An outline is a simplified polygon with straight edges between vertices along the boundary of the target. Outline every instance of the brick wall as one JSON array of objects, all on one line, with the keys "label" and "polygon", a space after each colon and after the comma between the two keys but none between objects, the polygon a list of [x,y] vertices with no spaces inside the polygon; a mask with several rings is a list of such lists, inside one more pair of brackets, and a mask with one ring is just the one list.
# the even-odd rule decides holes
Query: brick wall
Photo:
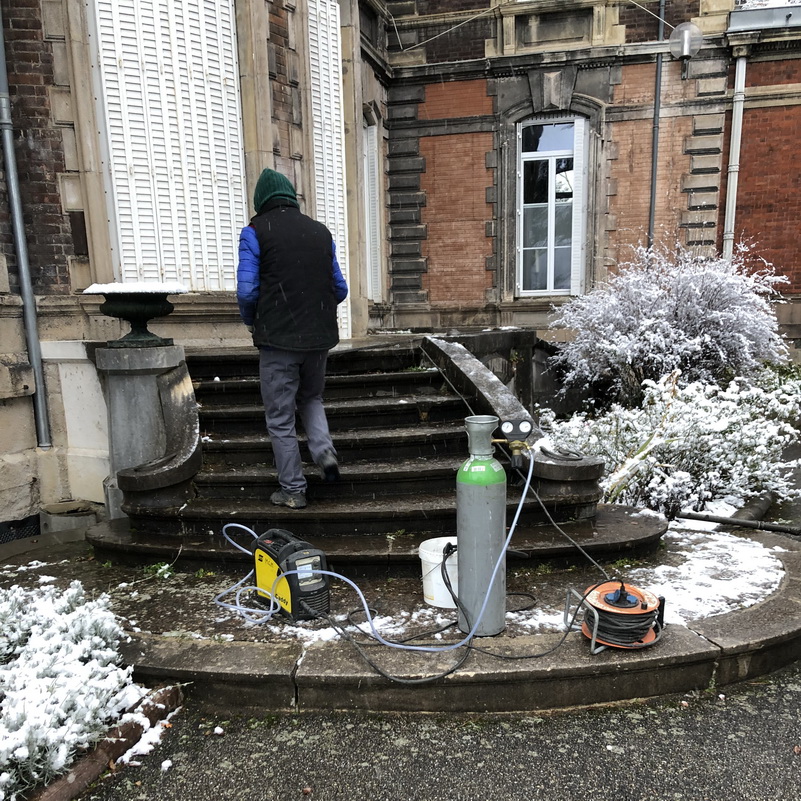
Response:
[{"label": "brick wall", "polygon": [[[650,14],[634,5],[625,3],[621,4],[619,14],[619,23],[626,26],[626,42],[631,43],[647,42],[656,40],[658,36],[659,19],[651,14],[659,13],[659,3],[652,0],[639,3],[653,13]],[[698,16],[700,12],[700,0],[667,0],[665,12],[665,21],[674,26]],[[665,37],[669,36],[671,29],[665,25]]]},{"label": "brick wall", "polygon": [[417,14],[422,16],[431,14],[450,13],[461,11],[480,11],[481,9],[488,8],[490,4],[489,0],[417,0],[416,5]]},{"label": "brick wall", "polygon": [[[650,208],[652,123],[651,119],[617,122],[612,129],[612,141],[618,157],[609,161],[609,177],[615,189],[608,199],[608,245],[605,255],[614,262],[626,261],[630,258],[632,245],[645,244],[647,238]],[[654,233],[655,241],[669,244],[677,238],[683,210],[687,210],[687,199],[682,190],[682,179],[689,171],[689,157],[683,153],[683,141],[692,131],[692,119],[687,117],[661,119]]]},{"label": "brick wall", "polygon": [[[746,88],[760,86],[781,85],[801,83],[801,59],[759,62],[757,61],[749,62],[746,73]],[[734,69],[732,69],[731,80],[731,86],[734,82]]]},{"label": "brick wall", "polygon": [[797,168],[798,150],[798,132],[801,128],[801,105],[781,107],[749,109],[744,112],[735,233],[735,241],[743,238],[754,243],[758,253],[791,279],[791,286],[781,288],[786,292],[798,293],[801,289],[801,260],[799,256],[799,228],[801,217],[801,170]]},{"label": "brick wall", "polygon": [[493,110],[492,98],[487,96],[487,85],[485,80],[476,80],[472,81],[454,81],[431,84],[425,87],[425,100],[418,107],[418,120],[429,120],[466,117],[477,115],[492,114]]},{"label": "brick wall", "polygon": [[[613,87],[613,104],[617,106],[624,105],[641,105],[647,108],[649,115],[653,111],[655,92],[656,66],[655,62],[622,66],[622,81]],[[663,111],[670,104],[696,99],[696,81],[681,79],[681,69],[679,64],[667,57],[663,62],[661,90],[661,100]]]},{"label": "brick wall", "polygon": [[274,167],[294,181],[299,196],[305,194],[297,162],[302,156],[300,144],[303,139],[296,134],[303,122],[298,55],[296,51],[296,36],[297,20],[294,13],[279,3],[268,3],[270,27],[269,58],[272,93],[273,143]]},{"label": "brick wall", "polygon": [[[67,293],[71,290],[67,258],[75,254],[69,216],[63,212],[59,192],[58,175],[65,170],[62,132],[52,122],[49,89],[54,85],[52,45],[44,37],[39,0],[1,0],[12,112],[16,158],[32,283],[37,294]],[[7,258],[12,291],[19,291],[16,259],[11,231],[5,169],[0,172],[0,247]]]},{"label": "brick wall", "polygon": [[458,27],[454,26],[463,20],[453,20],[439,24],[428,24],[418,28],[418,42],[427,42],[424,46],[428,64],[484,58],[485,52],[485,40],[494,37],[494,23],[490,13]]},{"label": "brick wall", "polygon": [[421,177],[421,186],[427,194],[423,220],[427,227],[427,238],[423,243],[423,256],[427,259],[428,271],[422,278],[431,304],[484,305],[486,290],[492,286],[492,273],[486,269],[486,260],[492,250],[492,240],[487,237],[485,226],[492,215],[492,208],[486,201],[486,188],[492,184],[492,172],[485,167],[485,155],[493,146],[492,134],[475,134],[423,137],[420,141],[420,153],[425,157],[426,171]]}]

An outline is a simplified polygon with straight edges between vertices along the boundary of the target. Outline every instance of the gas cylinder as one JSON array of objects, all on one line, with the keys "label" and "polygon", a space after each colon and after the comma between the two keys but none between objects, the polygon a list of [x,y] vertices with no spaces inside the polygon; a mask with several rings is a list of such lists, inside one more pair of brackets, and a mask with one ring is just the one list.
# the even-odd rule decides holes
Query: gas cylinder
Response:
[{"label": "gas cylinder", "polygon": [[[506,536],[506,474],[503,466],[493,456],[492,433],[498,426],[499,418],[491,415],[478,415],[465,418],[468,440],[469,457],[457,472],[457,534],[458,596],[464,612],[460,610],[458,624],[461,631],[468,633],[476,621],[487,596],[484,613],[475,632],[476,636],[493,636],[504,630],[506,607],[506,565],[504,544]],[[501,563],[490,588],[490,581],[493,570],[500,557]]]}]

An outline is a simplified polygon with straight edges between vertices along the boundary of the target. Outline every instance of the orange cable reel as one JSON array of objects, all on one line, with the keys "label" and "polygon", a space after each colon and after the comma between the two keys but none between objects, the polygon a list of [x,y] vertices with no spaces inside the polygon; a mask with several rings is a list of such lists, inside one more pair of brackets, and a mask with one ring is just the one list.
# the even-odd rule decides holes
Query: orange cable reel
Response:
[{"label": "orange cable reel", "polygon": [[587,589],[583,603],[595,611],[598,623],[594,638],[592,628],[587,622],[587,614],[581,625],[581,632],[589,639],[600,645],[626,649],[638,649],[654,644],[660,638],[663,626],[664,606],[664,598],[658,597],[651,592],[625,583],[621,580],[613,580]]}]

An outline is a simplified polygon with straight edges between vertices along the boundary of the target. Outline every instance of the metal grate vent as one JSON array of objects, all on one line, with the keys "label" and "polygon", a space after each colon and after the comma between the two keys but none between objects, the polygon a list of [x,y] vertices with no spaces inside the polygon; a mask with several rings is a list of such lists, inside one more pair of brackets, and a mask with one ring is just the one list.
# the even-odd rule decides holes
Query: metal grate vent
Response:
[{"label": "metal grate vent", "polygon": [[40,522],[39,515],[33,515],[18,521],[11,521],[0,523],[0,544],[8,543],[20,539],[37,536],[40,534]]}]

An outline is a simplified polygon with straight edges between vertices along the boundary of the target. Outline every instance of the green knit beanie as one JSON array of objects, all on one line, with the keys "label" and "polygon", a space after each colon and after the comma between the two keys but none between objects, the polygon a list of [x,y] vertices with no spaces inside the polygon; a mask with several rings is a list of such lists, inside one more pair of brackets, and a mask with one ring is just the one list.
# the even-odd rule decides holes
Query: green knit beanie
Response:
[{"label": "green knit beanie", "polygon": [[268,201],[279,199],[289,205],[298,206],[295,189],[289,179],[280,173],[269,168],[263,170],[258,180],[254,194],[254,207],[257,214]]}]

